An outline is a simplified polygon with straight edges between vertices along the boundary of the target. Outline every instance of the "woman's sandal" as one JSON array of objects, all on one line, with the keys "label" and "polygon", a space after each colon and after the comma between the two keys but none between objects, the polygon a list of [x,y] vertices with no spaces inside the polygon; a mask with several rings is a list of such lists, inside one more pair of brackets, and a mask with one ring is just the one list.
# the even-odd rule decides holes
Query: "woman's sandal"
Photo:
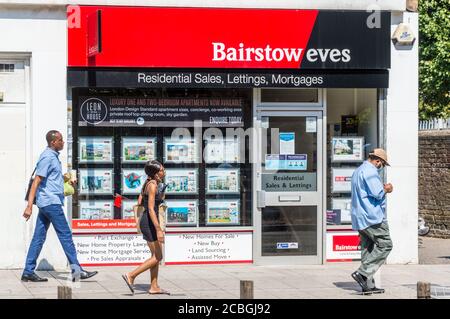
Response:
[{"label": "woman's sandal", "polygon": [[170,295],[170,292],[167,291],[163,289],[159,289],[161,290],[156,292],[149,291],[147,292],[151,295],[156,295],[163,294]]},{"label": "woman's sandal", "polygon": [[130,284],[128,276],[128,274],[124,274],[123,276],[122,274],[122,277],[126,283],[132,294],[134,295],[134,289],[132,284]]}]

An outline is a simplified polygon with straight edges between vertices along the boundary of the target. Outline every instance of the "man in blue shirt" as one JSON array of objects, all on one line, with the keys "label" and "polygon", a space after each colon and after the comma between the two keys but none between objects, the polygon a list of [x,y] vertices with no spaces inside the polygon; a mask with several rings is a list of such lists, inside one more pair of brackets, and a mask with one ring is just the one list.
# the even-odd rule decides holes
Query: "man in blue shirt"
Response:
[{"label": "man in blue shirt", "polygon": [[383,293],[384,289],[377,288],[374,283],[373,276],[384,262],[392,249],[392,242],[390,236],[386,215],[386,194],[393,192],[393,186],[389,183],[383,185],[379,173],[384,166],[388,165],[386,152],[382,149],[375,149],[369,156],[368,160],[356,169],[352,176],[351,182],[352,186],[352,205],[351,210],[352,228],[358,231],[360,236],[361,254],[361,265],[358,270],[352,273],[352,277],[361,285],[364,294]]},{"label": "man in blue shirt", "polygon": [[28,198],[28,204],[22,216],[28,221],[32,214],[33,203],[36,196],[36,204],[39,209],[34,235],[28,251],[25,267],[21,280],[26,281],[39,282],[48,281],[48,279],[39,277],[35,272],[36,262],[46,238],[47,231],[51,223],[56,231],[57,235],[72,268],[73,282],[76,278],[87,279],[97,274],[97,272],[90,272],[82,270],[77,258],[75,246],[73,242],[72,235],[63,210],[64,200],[64,182],[61,164],[59,160],[59,151],[63,150],[64,144],[62,135],[59,131],[52,130],[47,133],[46,138],[48,146],[41,155],[36,166],[36,174]]}]

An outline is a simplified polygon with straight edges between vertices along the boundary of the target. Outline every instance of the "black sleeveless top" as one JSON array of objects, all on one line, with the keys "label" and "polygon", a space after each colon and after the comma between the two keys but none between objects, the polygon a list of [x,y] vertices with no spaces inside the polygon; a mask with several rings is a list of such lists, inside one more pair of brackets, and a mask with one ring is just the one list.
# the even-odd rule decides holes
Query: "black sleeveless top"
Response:
[{"label": "black sleeveless top", "polygon": [[[141,218],[140,223],[140,228],[143,235],[144,240],[151,242],[157,241],[157,236],[156,229],[149,215],[148,203],[149,201],[149,194],[145,194],[146,187],[151,180],[147,179],[143,186],[141,194],[142,196],[142,205],[144,206],[145,210]],[[159,206],[163,200],[163,191],[161,191],[160,183],[157,187],[155,197],[154,209],[156,216],[159,222]]]}]

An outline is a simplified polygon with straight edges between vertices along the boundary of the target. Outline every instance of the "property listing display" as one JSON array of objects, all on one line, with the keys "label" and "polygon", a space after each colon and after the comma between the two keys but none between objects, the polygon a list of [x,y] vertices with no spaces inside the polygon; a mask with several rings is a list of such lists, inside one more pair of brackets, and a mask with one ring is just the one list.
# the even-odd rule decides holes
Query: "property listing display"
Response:
[{"label": "property listing display", "polygon": [[196,194],[198,191],[198,174],[197,170],[185,169],[167,169],[166,171],[165,182],[167,186],[166,189],[166,194],[178,194],[187,193],[185,194],[191,193]]},{"label": "property listing display", "polygon": [[[131,89],[109,89],[93,94],[91,89],[73,89],[74,99],[73,118],[74,122],[72,136],[72,168],[78,171],[79,179],[77,192],[72,198],[73,229],[77,233],[77,228],[84,233],[91,227],[92,232],[116,228],[129,232],[136,231],[133,208],[137,202],[147,178],[144,168],[147,161],[156,160],[162,163],[165,169],[165,195],[167,227],[191,227],[252,226],[252,215],[251,166],[248,154],[248,141],[237,135],[227,136],[227,129],[235,127],[241,130],[251,126],[251,90],[198,90],[173,89],[170,97],[162,96],[168,93],[160,89],[137,90]],[[234,126],[228,117],[232,114],[241,114],[240,120]],[[115,113],[109,115],[110,121],[106,122],[98,120],[113,109]],[[161,125],[149,122],[156,111]],[[193,121],[209,124],[198,130]],[[145,120],[144,126],[140,115],[130,122],[136,110]],[[187,108],[195,106],[195,110],[181,115]],[[210,135],[208,130],[217,130],[221,134]],[[115,106],[109,110],[105,110],[104,105]],[[215,122],[219,123],[217,129],[213,126]],[[209,114],[215,118],[209,118],[204,115]]]},{"label": "property listing display", "polygon": [[143,137],[143,138],[136,137],[132,138],[122,138],[122,163],[144,163],[148,161],[156,159],[156,139],[154,138]]},{"label": "property listing display", "polygon": [[326,218],[329,231],[336,231],[337,227],[341,231],[351,229],[351,188],[352,176],[354,172],[366,159],[371,150],[379,146],[378,141],[376,98],[376,91],[359,91],[357,90],[352,93],[368,97],[368,94],[373,97],[372,106],[365,104],[353,108],[353,112],[343,113],[335,110],[328,118],[327,135],[327,199]]}]

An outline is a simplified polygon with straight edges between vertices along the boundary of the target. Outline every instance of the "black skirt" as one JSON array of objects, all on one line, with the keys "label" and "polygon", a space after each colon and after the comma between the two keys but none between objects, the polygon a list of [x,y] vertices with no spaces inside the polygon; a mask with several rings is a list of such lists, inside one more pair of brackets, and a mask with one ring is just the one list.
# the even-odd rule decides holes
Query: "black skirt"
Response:
[{"label": "black skirt", "polygon": [[[149,242],[154,242],[158,240],[157,235],[156,229],[149,215],[149,213],[147,209],[143,214],[140,220],[140,227],[144,240],[148,241]],[[158,219],[159,221],[159,217],[158,214],[156,214]]]}]

